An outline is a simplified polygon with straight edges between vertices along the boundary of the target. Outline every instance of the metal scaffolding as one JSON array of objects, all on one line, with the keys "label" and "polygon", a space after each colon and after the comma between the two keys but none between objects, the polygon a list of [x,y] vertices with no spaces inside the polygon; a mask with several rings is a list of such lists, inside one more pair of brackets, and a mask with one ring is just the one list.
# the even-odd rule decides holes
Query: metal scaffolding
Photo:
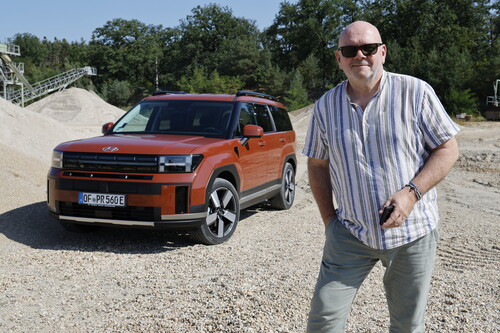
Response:
[{"label": "metal scaffolding", "polygon": [[52,92],[62,90],[75,81],[84,76],[92,76],[97,75],[96,69],[88,66],[81,68],[73,69],[50,78],[33,84],[29,83],[24,76],[24,63],[16,63],[11,60],[10,56],[20,56],[20,47],[12,44],[0,44],[0,96],[18,105],[24,106],[24,103],[31,100]]}]

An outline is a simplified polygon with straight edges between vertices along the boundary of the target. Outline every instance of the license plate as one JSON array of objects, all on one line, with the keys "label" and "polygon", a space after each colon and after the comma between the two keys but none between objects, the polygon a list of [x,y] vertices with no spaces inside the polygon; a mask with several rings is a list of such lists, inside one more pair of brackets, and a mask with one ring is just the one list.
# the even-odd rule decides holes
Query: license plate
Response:
[{"label": "license plate", "polygon": [[112,194],[90,193],[86,193],[80,192],[78,196],[78,203],[81,204],[94,206],[113,207],[126,207],[125,200],[126,196],[121,194]]}]

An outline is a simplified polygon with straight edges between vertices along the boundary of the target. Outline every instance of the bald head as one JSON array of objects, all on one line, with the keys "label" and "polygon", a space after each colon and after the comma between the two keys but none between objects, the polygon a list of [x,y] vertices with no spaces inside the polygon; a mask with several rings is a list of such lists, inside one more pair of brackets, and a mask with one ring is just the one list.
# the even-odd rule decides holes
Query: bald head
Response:
[{"label": "bald head", "polygon": [[358,44],[361,40],[364,43],[382,43],[382,39],[378,30],[375,26],[367,22],[363,21],[357,21],[348,25],[341,33],[339,39],[339,46],[354,45]]},{"label": "bald head", "polygon": [[[344,72],[348,79],[351,93],[357,92],[360,96],[364,94],[370,95],[378,85],[382,77],[387,49],[382,40],[378,29],[373,25],[367,22],[361,21],[356,21],[345,28],[342,32],[339,39],[339,48],[335,53],[339,68]],[[352,47],[346,50],[346,56],[340,49],[348,46]],[[376,47],[370,46],[369,51],[366,51],[365,47],[375,43]],[[355,54],[351,53],[354,48]]]}]

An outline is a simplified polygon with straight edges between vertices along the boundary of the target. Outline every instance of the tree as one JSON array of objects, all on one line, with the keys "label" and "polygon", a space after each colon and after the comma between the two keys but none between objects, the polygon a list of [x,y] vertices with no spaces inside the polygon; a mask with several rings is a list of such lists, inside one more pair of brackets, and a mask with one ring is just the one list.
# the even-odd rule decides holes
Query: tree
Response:
[{"label": "tree", "polygon": [[298,69],[303,78],[304,85],[307,90],[312,89],[320,85],[319,79],[320,73],[320,68],[319,61],[314,54],[310,54],[306,59],[299,64]]},{"label": "tree", "polygon": [[487,39],[489,28],[488,22],[495,21],[492,12],[487,0],[472,1],[468,0],[382,0],[380,1],[365,1],[362,18],[375,24],[379,29],[384,41],[388,46],[387,69],[416,76],[430,83],[433,87],[447,109],[457,104],[453,101],[459,94],[470,90],[470,94],[466,94],[468,99],[473,99],[475,94],[484,86],[487,71],[492,72],[490,64],[495,62],[495,49],[490,46]]},{"label": "tree", "polygon": [[192,10],[192,15],[188,15],[186,19],[182,21],[178,29],[179,35],[172,48],[172,60],[169,68],[176,77],[180,77],[195,68],[202,67],[209,73],[217,71],[226,75],[246,75],[245,79],[251,82],[255,80],[248,74],[255,70],[255,54],[259,54],[258,39],[259,33],[253,21],[242,18],[234,17],[231,10],[226,7],[221,7],[215,4],[211,4],[204,7],[198,6]]},{"label": "tree", "polygon": [[207,75],[204,69],[200,67],[201,68],[195,68],[191,74],[183,76],[179,81],[179,86],[181,90],[191,93],[213,93],[220,94],[224,93],[229,94],[233,94],[238,90],[242,88],[242,82],[237,77],[221,76],[217,71],[213,71],[211,74]]},{"label": "tree", "polygon": [[[354,20],[362,19],[377,25],[388,48],[385,69],[416,76],[430,83],[447,108],[453,113],[461,103],[472,109],[473,103],[483,105],[485,98],[493,93],[491,85],[500,75],[500,2],[486,0],[296,0],[282,2],[272,25],[260,33],[253,20],[233,16],[232,9],[214,4],[196,7],[178,26],[170,28],[145,24],[137,20],[114,19],[95,29],[90,42],[69,43],[65,40],[47,40],[28,34],[18,34],[10,41],[21,47],[22,56],[14,61],[25,63],[25,75],[30,82],[37,82],[66,70],[87,65],[97,67],[98,76],[77,81],[76,85],[91,86],[93,80],[97,91],[118,103],[130,104],[157,89],[175,89],[199,92],[233,92],[240,88],[259,91],[292,101],[303,100],[302,93],[307,90],[309,98],[316,98],[327,88],[335,85],[344,78],[336,63],[335,52],[341,30]],[[125,103],[112,96],[112,92],[121,90],[120,97],[127,96],[124,82],[129,84],[131,98]]]},{"label": "tree", "polygon": [[25,65],[30,64],[38,66],[45,65],[47,60],[48,51],[45,45],[42,44],[39,38],[31,34],[26,33],[22,34],[16,34],[12,40],[12,43],[20,47],[21,56],[19,59],[25,63]]},{"label": "tree", "polygon": [[110,103],[117,106],[126,106],[131,96],[130,84],[126,81],[122,81],[114,80],[110,83],[104,83],[101,88],[101,92],[100,94],[102,98],[106,100]]},{"label": "tree", "polygon": [[470,89],[465,89],[467,90],[460,91],[453,89],[450,90],[450,95],[448,99],[448,113],[455,115],[459,114],[464,113],[472,115],[479,115],[477,101],[477,99],[471,91]]},{"label": "tree", "polygon": [[272,26],[265,31],[266,38],[265,43],[272,53],[274,61],[290,71],[297,67],[312,54],[319,60],[319,66],[322,70],[318,81],[321,86],[330,83],[338,70],[336,65],[334,52],[337,47],[337,42],[341,27],[354,19],[357,15],[356,1],[342,0],[299,0],[295,5],[287,1],[283,2]]},{"label": "tree", "polygon": [[157,65],[158,59],[162,57],[162,43],[166,43],[172,34],[171,30],[158,26],[147,25],[137,20],[115,19],[107,22],[103,27],[98,28],[93,32],[90,44],[90,58],[93,64],[98,69],[99,75],[96,80],[101,85],[105,82],[110,82],[114,80],[123,81],[128,81],[134,89],[134,95],[140,96],[151,93],[156,87]]},{"label": "tree", "polygon": [[287,88],[287,73],[278,66],[273,64],[271,58],[271,52],[265,48],[260,54],[259,61],[259,65],[256,71],[257,83],[258,89],[266,93],[274,96],[279,97],[284,95]]},{"label": "tree", "polygon": [[254,36],[243,36],[240,38],[230,39],[226,39],[222,42],[220,51],[214,55],[214,60],[216,64],[218,64],[216,69],[221,75],[237,77],[241,80],[248,89],[253,89],[257,88],[258,77],[257,76],[257,70],[260,65],[261,51],[258,41]]},{"label": "tree", "polygon": [[309,105],[307,90],[303,86],[303,79],[301,73],[297,70],[293,72],[293,76],[290,84],[290,88],[287,92],[287,96],[285,97],[285,101],[287,104],[289,110],[296,110],[305,106]]}]

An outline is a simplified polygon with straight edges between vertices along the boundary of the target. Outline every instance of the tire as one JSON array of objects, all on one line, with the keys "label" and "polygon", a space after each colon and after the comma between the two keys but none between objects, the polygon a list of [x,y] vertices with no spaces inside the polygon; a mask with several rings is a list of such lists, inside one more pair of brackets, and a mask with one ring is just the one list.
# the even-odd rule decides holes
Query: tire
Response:
[{"label": "tire", "polygon": [[295,193],[295,171],[292,165],[288,161],[285,165],[283,172],[280,192],[278,195],[270,199],[271,207],[280,210],[286,210],[292,207],[294,201]]},{"label": "tire", "polygon": [[198,230],[194,231],[191,236],[205,245],[215,245],[220,244],[228,240],[233,234],[239,220],[240,212],[239,197],[237,191],[231,183],[225,179],[217,178],[213,184],[207,199],[207,218]]}]

